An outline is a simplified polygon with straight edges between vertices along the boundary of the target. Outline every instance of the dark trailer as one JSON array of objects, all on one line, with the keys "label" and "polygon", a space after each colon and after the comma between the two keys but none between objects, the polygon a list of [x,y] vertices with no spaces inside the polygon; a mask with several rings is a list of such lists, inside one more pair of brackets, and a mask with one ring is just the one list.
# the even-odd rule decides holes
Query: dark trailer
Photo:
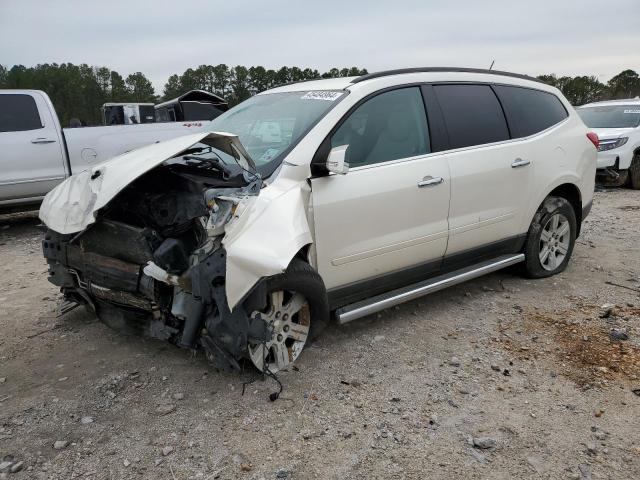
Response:
[{"label": "dark trailer", "polygon": [[211,120],[219,116],[229,108],[228,102],[221,97],[209,92],[201,90],[192,90],[178,97],[155,106],[156,122],[169,122],[199,120]]}]

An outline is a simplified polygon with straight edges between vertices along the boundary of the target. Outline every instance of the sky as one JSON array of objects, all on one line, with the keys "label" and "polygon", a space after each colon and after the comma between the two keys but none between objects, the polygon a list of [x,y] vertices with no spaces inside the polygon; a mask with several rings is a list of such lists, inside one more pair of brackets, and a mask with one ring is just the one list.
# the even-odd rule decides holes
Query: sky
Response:
[{"label": "sky", "polygon": [[488,68],[495,59],[495,69],[533,75],[552,73],[560,75],[595,75],[603,82],[628,67],[640,72],[640,0],[438,0],[398,0],[385,2],[353,0],[253,0],[210,1],[198,0],[148,1],[134,0],[0,0],[0,64],[5,66],[71,62],[110,67],[124,75],[141,70],[151,81],[159,94],[169,75],[203,64],[261,65],[267,68],[278,68],[283,65],[315,68],[322,71],[335,67],[357,66],[372,71],[415,66],[448,66]]}]

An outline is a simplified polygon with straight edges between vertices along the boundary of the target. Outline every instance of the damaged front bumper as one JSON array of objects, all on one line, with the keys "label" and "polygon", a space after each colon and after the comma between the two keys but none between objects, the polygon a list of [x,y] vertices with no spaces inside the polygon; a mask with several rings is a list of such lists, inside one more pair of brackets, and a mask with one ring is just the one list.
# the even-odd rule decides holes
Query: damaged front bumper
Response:
[{"label": "damaged front bumper", "polygon": [[[255,312],[262,310],[266,296],[262,291],[262,282],[257,283],[240,305],[230,309],[225,296],[225,282],[227,254],[220,242],[210,241],[188,254],[187,239],[157,238],[157,233],[115,221],[104,220],[79,235],[61,235],[49,229],[42,243],[44,255],[49,265],[49,280],[60,288],[66,299],[86,305],[107,325],[126,334],[147,336],[169,341],[180,347],[190,349],[203,348],[211,360],[220,368],[239,368],[238,361],[247,351],[249,343],[263,343],[271,337],[269,327]],[[183,262],[188,262],[183,273],[169,273],[181,267]],[[154,251],[151,245],[159,245]]]},{"label": "damaged front bumper", "polygon": [[[148,152],[132,152],[65,181],[45,199],[40,214],[48,229],[43,241],[43,253],[49,265],[49,280],[60,288],[67,300],[87,305],[106,324],[125,333],[159,338],[189,349],[201,348],[219,368],[240,368],[238,361],[247,355],[249,344],[264,343],[272,337],[271,326],[259,315],[266,307],[265,279],[284,270],[298,250],[312,241],[306,217],[305,195],[298,182],[286,181],[280,187],[264,187],[260,176],[246,174],[253,165],[236,137],[225,134],[199,134],[186,141],[175,141],[171,147],[160,149],[155,145],[142,150],[153,150],[153,160]],[[195,143],[228,146],[226,152],[244,158],[234,180],[221,175],[208,177],[190,166],[172,162]],[[128,156],[129,161],[122,163],[121,159]],[[132,160],[136,166],[127,167]]]}]

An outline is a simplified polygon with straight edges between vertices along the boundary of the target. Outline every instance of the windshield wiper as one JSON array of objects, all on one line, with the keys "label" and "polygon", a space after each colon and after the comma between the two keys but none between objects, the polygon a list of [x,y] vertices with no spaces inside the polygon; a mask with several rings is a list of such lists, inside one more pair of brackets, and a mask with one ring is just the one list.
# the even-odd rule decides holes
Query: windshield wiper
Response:
[{"label": "windshield wiper", "polygon": [[188,165],[194,162],[200,165],[204,163],[208,164],[212,167],[222,172],[223,178],[227,178],[232,177],[233,173],[227,166],[223,160],[218,156],[212,158],[208,157],[204,157],[192,155],[185,155],[181,157]]}]

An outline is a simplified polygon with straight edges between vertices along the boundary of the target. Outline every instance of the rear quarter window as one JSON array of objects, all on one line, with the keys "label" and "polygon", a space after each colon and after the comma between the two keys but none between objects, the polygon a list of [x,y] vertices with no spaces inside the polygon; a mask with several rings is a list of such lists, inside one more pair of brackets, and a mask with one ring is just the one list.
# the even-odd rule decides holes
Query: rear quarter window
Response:
[{"label": "rear quarter window", "polygon": [[560,99],[553,94],[546,92],[527,88],[496,85],[494,88],[503,106],[512,134],[514,138],[524,137],[538,133],[562,121],[569,116]]},{"label": "rear quarter window", "polygon": [[43,127],[34,99],[30,95],[20,94],[0,94],[0,132],[6,132],[25,131],[39,129]]},{"label": "rear quarter window", "polygon": [[489,85],[468,85],[434,85],[434,90],[443,115],[449,139],[449,147],[453,149],[502,141],[510,139],[506,121],[499,101]]}]

